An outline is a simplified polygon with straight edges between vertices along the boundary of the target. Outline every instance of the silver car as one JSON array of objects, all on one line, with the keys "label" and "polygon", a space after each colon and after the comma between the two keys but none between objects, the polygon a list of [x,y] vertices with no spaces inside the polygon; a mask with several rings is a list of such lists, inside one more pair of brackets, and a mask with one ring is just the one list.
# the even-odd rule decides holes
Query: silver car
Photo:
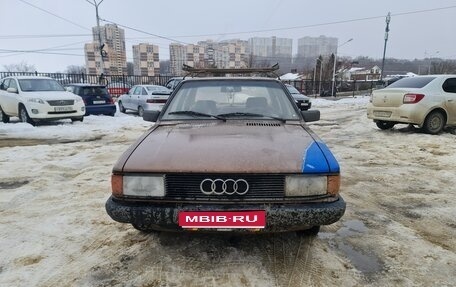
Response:
[{"label": "silver car", "polygon": [[145,110],[148,111],[156,110],[160,111],[167,101],[169,96],[172,91],[163,86],[153,85],[136,85],[131,88],[128,93],[121,95],[118,99],[118,103],[120,112],[125,113],[128,109],[136,112],[142,117]]},{"label": "silver car", "polygon": [[379,129],[385,130],[393,128],[397,124],[409,124],[416,125],[423,129],[426,133],[433,134],[437,134],[446,126],[456,126],[456,75],[427,75],[401,79],[385,88],[373,92],[370,103],[367,108],[367,117],[374,120]]}]

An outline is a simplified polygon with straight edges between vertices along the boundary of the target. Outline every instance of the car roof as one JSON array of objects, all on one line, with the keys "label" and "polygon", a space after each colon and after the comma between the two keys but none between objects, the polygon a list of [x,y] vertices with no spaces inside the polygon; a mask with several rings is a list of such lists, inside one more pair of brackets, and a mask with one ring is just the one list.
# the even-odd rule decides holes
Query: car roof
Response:
[{"label": "car roof", "polygon": [[282,83],[282,82],[275,78],[259,77],[200,77],[196,78],[187,78],[183,80],[186,81],[208,81],[217,80],[228,81],[239,80],[246,81],[250,80],[255,81],[272,81]]}]

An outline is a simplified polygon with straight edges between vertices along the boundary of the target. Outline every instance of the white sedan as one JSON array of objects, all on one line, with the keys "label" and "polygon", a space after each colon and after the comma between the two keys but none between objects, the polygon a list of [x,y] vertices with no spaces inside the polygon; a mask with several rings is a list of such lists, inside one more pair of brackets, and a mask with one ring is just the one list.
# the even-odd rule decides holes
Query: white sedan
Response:
[{"label": "white sedan", "polygon": [[141,118],[145,110],[149,111],[154,110],[161,110],[166,103],[172,91],[163,86],[153,85],[136,85],[130,89],[130,91],[126,94],[121,95],[118,99],[119,110],[124,114],[128,109],[137,112]]},{"label": "white sedan", "polygon": [[82,121],[85,113],[85,105],[81,97],[66,91],[56,80],[47,77],[31,76],[18,76],[14,77],[7,77],[0,80],[0,120],[4,123],[8,123],[11,117],[17,116],[23,122],[29,123],[33,125],[38,121],[42,121],[64,119],[70,119],[73,121]]},{"label": "white sedan", "polygon": [[371,97],[371,102],[368,106],[367,111],[367,117],[374,120],[379,128],[384,130],[393,128],[395,124],[399,123],[416,125],[423,129],[426,133],[433,134],[438,134],[446,126],[456,126],[456,75],[428,75],[401,79],[386,88],[374,91]]}]

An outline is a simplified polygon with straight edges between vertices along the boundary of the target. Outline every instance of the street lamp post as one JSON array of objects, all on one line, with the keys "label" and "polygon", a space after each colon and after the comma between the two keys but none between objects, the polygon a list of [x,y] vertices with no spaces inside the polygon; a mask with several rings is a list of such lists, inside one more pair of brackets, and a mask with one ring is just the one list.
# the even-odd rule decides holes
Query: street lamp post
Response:
[{"label": "street lamp post", "polygon": [[[320,66],[319,83],[319,87],[318,94],[320,94],[321,85],[322,69],[322,60],[319,58],[316,59],[317,63],[318,63],[319,60],[320,62]],[[313,84],[314,94],[316,94],[315,83],[316,72],[316,68],[315,66],[313,80]],[[315,96],[316,98],[316,95]]]},{"label": "street lamp post", "polygon": [[[337,48],[334,55],[333,73],[332,79],[332,83],[331,96],[334,96],[335,80],[336,67],[337,57]],[[350,39],[340,45],[337,46],[338,49],[340,47],[341,47],[346,44],[354,40],[352,39],[354,38],[350,38]]]},{"label": "street lamp post", "polygon": [[429,75],[431,71],[432,57],[437,56],[435,55],[439,54],[439,51],[436,51],[435,53],[429,56],[428,72],[428,76]]},{"label": "street lamp post", "polygon": [[104,75],[104,55],[103,57],[104,52],[103,47],[101,33],[100,24],[100,20],[98,10],[99,5],[105,0],[100,0],[97,4],[96,0],[93,0],[93,2],[86,0],[89,3],[95,7],[96,12],[96,16],[98,35],[99,49],[101,65],[100,69],[101,75]]},{"label": "street lamp post", "polygon": [[386,19],[385,38],[383,55],[382,62],[382,66],[381,70],[380,81],[382,81],[383,77],[385,60],[388,37],[388,34],[390,30],[389,29],[389,24],[391,20],[391,13],[389,12],[386,18]]},{"label": "street lamp post", "polygon": [[322,70],[323,64],[321,60],[322,59],[317,59],[320,60],[320,68],[319,83],[319,88],[318,95],[322,94],[321,93],[321,89],[322,75]]}]

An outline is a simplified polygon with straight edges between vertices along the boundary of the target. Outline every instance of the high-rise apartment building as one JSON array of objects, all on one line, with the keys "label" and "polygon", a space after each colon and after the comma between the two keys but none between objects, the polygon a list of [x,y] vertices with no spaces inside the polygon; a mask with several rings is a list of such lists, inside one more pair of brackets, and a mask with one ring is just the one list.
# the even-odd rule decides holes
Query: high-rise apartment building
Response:
[{"label": "high-rise apartment building", "polygon": [[133,45],[133,56],[134,74],[142,76],[152,76],[159,75],[160,71],[159,52],[159,46],[146,43],[141,43],[137,45]]},{"label": "high-rise apartment building", "polygon": [[172,43],[169,45],[170,57],[170,73],[177,76],[182,75],[183,71],[182,70],[183,64],[185,64],[186,58],[186,46],[181,44],[176,43]]},{"label": "high-rise apartment building", "polygon": [[[106,52],[103,58],[104,64],[104,74],[126,74],[127,70],[125,40],[125,31],[113,24],[107,24],[100,27],[101,41],[103,46],[103,50]],[[93,39],[93,43],[89,43],[85,45],[86,69],[89,74],[101,74],[101,54],[99,40],[98,27],[92,27]]]},{"label": "high-rise apartment building", "polygon": [[216,42],[211,40],[201,41],[196,44],[183,45],[174,43],[170,45],[170,61],[171,73],[175,75],[182,75],[182,68],[183,64],[194,67],[242,68],[246,67],[248,58],[248,48],[247,41],[237,40],[229,40],[221,42]]},{"label": "high-rise apartment building", "polygon": [[321,37],[305,37],[298,39],[298,47],[297,56],[301,58],[317,58],[321,55],[322,56],[328,56],[337,52],[338,39],[333,37],[319,36]]},{"label": "high-rise apartment building", "polygon": [[198,46],[204,47],[205,53],[205,66],[211,66],[221,68],[243,68],[247,66],[248,56],[248,42],[243,40],[235,39],[226,40],[219,42],[215,42],[210,40],[198,42]]},{"label": "high-rise apartment building", "polygon": [[289,71],[291,66],[292,58],[292,48],[293,40],[288,38],[278,38],[274,36],[272,37],[256,37],[248,39],[249,46],[250,60],[251,66],[269,66],[278,63],[282,71]]}]

